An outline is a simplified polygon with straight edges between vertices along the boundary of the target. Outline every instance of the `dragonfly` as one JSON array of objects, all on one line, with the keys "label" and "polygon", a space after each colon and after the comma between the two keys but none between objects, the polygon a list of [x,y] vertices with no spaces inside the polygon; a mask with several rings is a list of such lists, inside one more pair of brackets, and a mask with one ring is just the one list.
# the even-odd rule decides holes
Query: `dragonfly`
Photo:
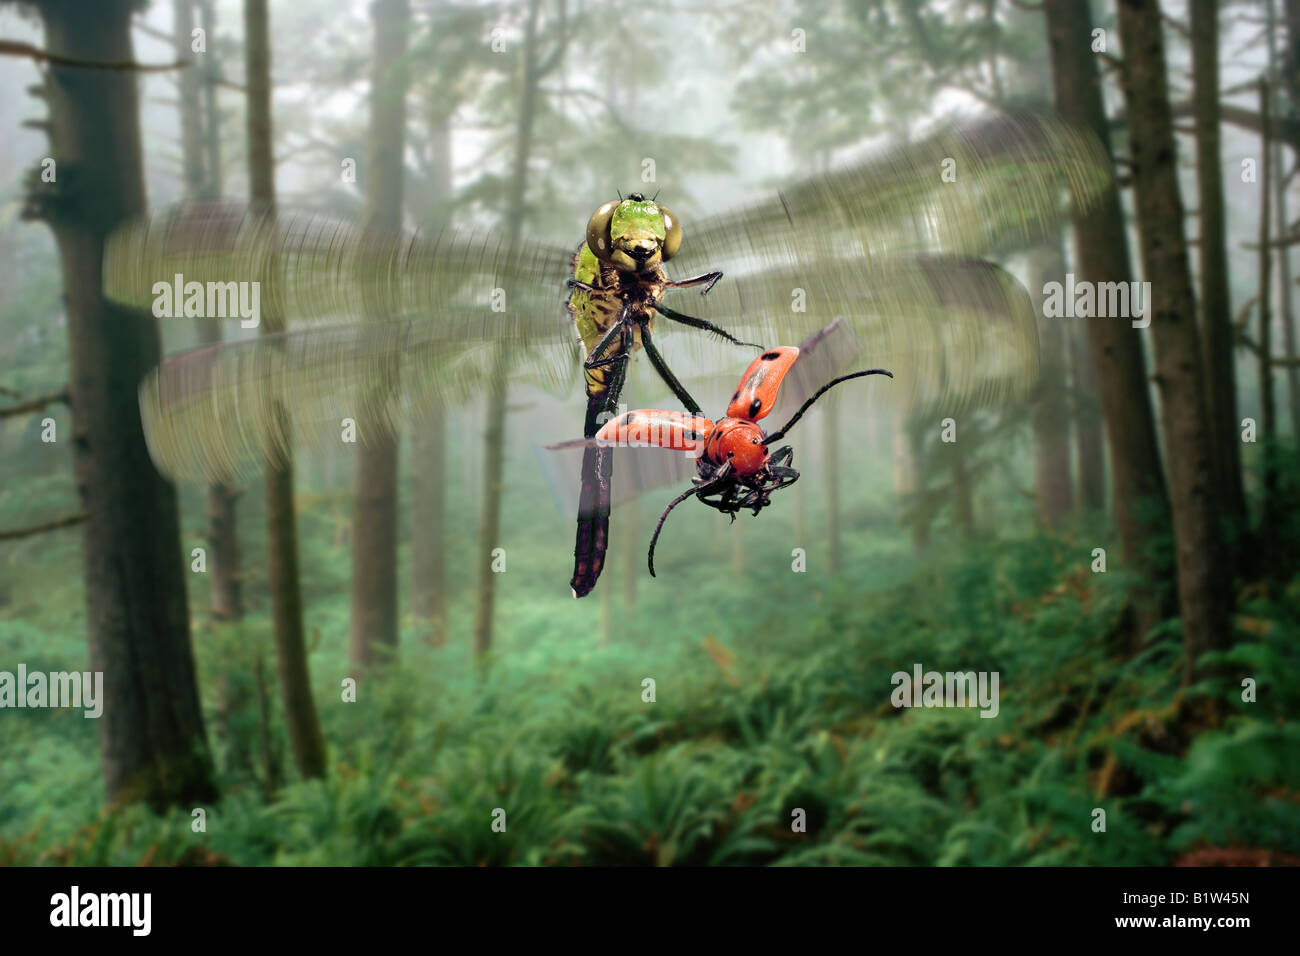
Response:
[{"label": "dragonfly", "polygon": [[[320,441],[323,423],[354,419],[362,439],[420,421],[423,412],[469,400],[503,373],[565,395],[585,384],[584,434],[615,410],[631,353],[643,352],[689,411],[682,378],[729,367],[738,342],[798,342],[840,314],[877,363],[895,370],[897,401],[938,403],[949,410],[1024,392],[1037,380],[1037,321],[1024,288],[1005,270],[982,258],[989,250],[1026,244],[1101,193],[1111,175],[1105,152],[1092,134],[1043,113],[1008,113],[946,124],[925,138],[891,147],[693,222],[682,222],[645,197],[600,206],[575,256],[574,245],[449,224],[432,230],[383,232],[308,210],[186,204],[122,226],[110,237],[104,258],[104,293],[124,305],[153,309],[159,283],[227,287],[232,283],[258,283],[262,311],[292,322],[285,331],[184,352],[166,358],[140,385],[141,415],[151,454],[161,471],[180,481],[248,477],[290,454],[292,442]],[[580,538],[609,515],[610,475],[603,465],[583,477],[597,488],[578,515]],[[624,202],[641,205],[623,246],[604,261],[590,243],[615,240],[615,213]],[[575,546],[574,595],[593,588],[601,567]],[[663,305],[663,290],[700,287],[690,315]],[[661,338],[650,330],[657,315],[695,328]],[[665,263],[685,279],[669,280]],[[504,348],[510,362],[492,361]]]}]

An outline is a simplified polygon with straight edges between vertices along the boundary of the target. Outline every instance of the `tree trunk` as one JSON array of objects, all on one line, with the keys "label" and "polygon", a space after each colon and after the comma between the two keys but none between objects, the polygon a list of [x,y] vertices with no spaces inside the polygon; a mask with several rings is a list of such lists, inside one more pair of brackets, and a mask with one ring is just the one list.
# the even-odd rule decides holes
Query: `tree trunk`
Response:
[{"label": "tree trunk", "polygon": [[1035,487],[1039,520],[1044,528],[1057,528],[1072,510],[1072,491],[1065,366],[1066,319],[1044,317],[1042,302],[1046,282],[1064,282],[1065,266],[1060,233],[1030,254],[1029,281],[1039,318],[1041,367],[1038,390],[1032,413]]},{"label": "tree trunk", "polygon": [[[192,52],[193,0],[173,0],[174,38],[177,61],[191,64],[179,74],[179,96],[183,179],[186,198],[191,200],[215,198],[220,192],[212,189],[213,174],[207,170],[204,135],[204,107],[200,86],[201,79]],[[205,536],[209,554],[210,603],[212,618],[217,621],[233,621],[243,618],[240,563],[236,515],[236,495],[227,481],[216,481],[207,488],[207,527]],[[195,328],[203,345],[215,345],[222,341],[221,323],[210,319],[198,319]],[[208,125],[215,140],[217,117],[208,117]]]},{"label": "tree trunk", "polygon": [[[282,462],[269,463],[266,472],[267,556],[278,673],[286,722],[296,766],[303,778],[324,777],[327,756],[312,695],[304,629],[294,497],[294,471],[291,453],[286,450]],[[268,0],[245,0],[246,69],[250,196],[255,207],[274,209],[275,195],[271,103],[270,58]],[[262,309],[260,336],[272,336],[286,328],[272,301]],[[272,410],[284,432],[290,427],[286,410],[277,404]]]},{"label": "tree trunk", "polygon": [[216,26],[213,0],[197,0],[203,27],[209,40],[208,49],[200,65],[196,65],[195,69],[201,69],[206,127],[204,132],[206,185],[205,199],[219,199],[223,193],[223,170],[221,148],[220,117],[217,99],[217,82],[220,76],[220,63],[216,47],[211,41],[216,32]]},{"label": "tree trunk", "polygon": [[1242,474],[1235,376],[1235,335],[1232,327],[1220,145],[1221,135],[1218,52],[1218,0],[1189,0],[1194,90],[1199,217],[1199,262],[1201,325],[1204,343],[1205,391],[1213,443],[1217,496],[1228,542],[1233,542],[1249,527]]},{"label": "tree trunk", "polygon": [[1148,309],[1154,341],[1176,548],[1178,593],[1185,647],[1184,681],[1189,683],[1197,673],[1197,658],[1204,652],[1230,644],[1231,572],[1223,564],[1223,549],[1216,508],[1214,441],[1205,399],[1201,346],[1183,228],[1184,212],[1177,179],[1176,150],[1167,84],[1161,15],[1157,0],[1120,0],[1118,20],[1123,53],[1122,79],[1130,129],[1130,147],[1143,269],[1152,291]]},{"label": "tree trunk", "polygon": [[[483,660],[491,648],[494,622],[496,574],[493,569],[493,551],[500,546],[501,511],[504,494],[504,461],[505,453],[507,381],[511,366],[507,346],[499,345],[496,351],[487,410],[487,425],[485,431],[485,466],[481,528],[478,597],[476,607],[474,646],[476,658]],[[517,241],[520,235],[527,189],[527,173],[540,77],[538,50],[538,25],[541,0],[530,0],[525,27],[520,111],[516,127],[516,138],[507,221],[512,241]]]},{"label": "tree trunk", "polygon": [[480,531],[480,573],[474,632],[474,652],[477,660],[484,661],[492,646],[496,578],[499,573],[494,570],[495,556],[493,552],[500,546],[501,507],[504,490],[504,463],[508,359],[505,346],[498,346],[488,398],[487,421],[484,435],[485,455],[483,483],[483,507]]},{"label": "tree trunk", "polygon": [[973,540],[975,536],[974,497],[973,481],[970,476],[968,454],[963,440],[959,435],[957,440],[946,447],[951,458],[952,472],[952,490],[956,522],[962,538],[967,541]]},{"label": "tree trunk", "polygon": [[[1288,392],[1292,434],[1300,437],[1300,363],[1296,362],[1299,346],[1293,304],[1294,288],[1292,284],[1291,247],[1285,245],[1279,249],[1279,279],[1281,316],[1285,354],[1290,363],[1287,368]],[[1294,110],[1300,93],[1300,75],[1291,74],[1285,81],[1279,75],[1277,45],[1278,35],[1274,0],[1268,0],[1269,60],[1269,74],[1277,81],[1281,96],[1285,98],[1286,110]],[[1274,215],[1279,235],[1289,230],[1289,219],[1287,210],[1285,177],[1277,174],[1274,178]],[[1291,40],[1293,51],[1300,42],[1300,2],[1288,0],[1288,30],[1293,32]],[[1275,139],[1272,158],[1273,169],[1283,170],[1282,143]]]},{"label": "tree trunk", "polygon": [[425,626],[428,640],[433,647],[445,646],[447,634],[446,557],[445,553],[446,485],[445,441],[446,413],[440,405],[430,410],[428,417],[417,426],[412,444],[411,533],[412,608],[414,616]]},{"label": "tree trunk", "polygon": [[[70,397],[74,469],[81,507],[89,515],[83,527],[83,556],[91,667],[103,674],[102,715],[96,722],[107,794],[112,801],[142,800],[159,809],[172,804],[191,806],[216,799],[192,653],[176,494],[150,462],[136,398],[141,378],[159,362],[161,349],[156,321],[147,313],[118,307],[103,299],[101,267],[105,237],[121,222],[146,211],[136,79],[132,72],[79,69],[49,64],[44,87],[50,114],[51,152],[57,163],[57,183],[48,185],[53,197],[34,196],[38,212],[53,229],[60,255],[70,347]],[[50,52],[82,60],[133,61],[130,0],[104,0],[94,6],[94,27],[88,29],[86,4],[38,3]]]},{"label": "tree trunk", "polygon": [[[353,567],[351,597],[350,658],[354,670],[360,671],[395,654],[398,641],[397,591],[398,570],[397,561],[398,445],[396,432],[362,421],[361,442],[357,450],[353,524]],[[409,0],[375,0],[371,8],[374,30],[374,53],[370,124],[365,174],[366,228],[391,232],[401,229],[405,138],[405,98],[410,78],[405,59],[410,22]]]},{"label": "tree trunk", "polygon": [[1104,511],[1106,500],[1105,471],[1105,447],[1096,370],[1088,351],[1086,332],[1078,325],[1071,325],[1067,337],[1072,387],[1072,417],[1075,428],[1075,453],[1077,461],[1078,505],[1084,512],[1097,513]]},{"label": "tree trunk", "polygon": [[826,491],[827,545],[827,573],[832,576],[839,572],[842,562],[840,531],[841,512],[840,503],[839,449],[841,445],[839,423],[839,396],[831,392],[821,401],[822,427],[821,467],[825,470]]},{"label": "tree trunk", "polygon": [[[1169,505],[1162,473],[1142,345],[1138,331],[1125,321],[1086,319],[1089,348],[1096,375],[1108,442],[1115,521],[1121,538],[1124,562],[1133,572],[1135,637],[1140,637],[1172,609],[1168,570],[1150,558],[1149,541],[1169,527]],[[1110,154],[1110,138],[1097,71],[1088,42],[1093,27],[1088,4],[1073,0],[1044,0],[1056,103],[1062,116],[1094,131]],[[1126,229],[1118,189],[1112,185],[1089,211],[1076,213],[1073,220],[1080,279],[1093,282],[1129,282],[1131,277]]]},{"label": "tree trunk", "polygon": [[625,544],[622,549],[622,572],[621,576],[622,602],[625,610],[629,611],[635,607],[636,601],[637,584],[643,569],[641,506],[639,499],[634,498],[625,503],[620,511],[621,531]]},{"label": "tree trunk", "polygon": [[[447,634],[446,556],[445,552],[446,488],[446,410],[439,404],[430,409],[427,419],[417,424],[412,449],[411,514],[412,518],[411,541],[412,607],[414,617],[423,623],[430,643],[435,647],[445,646]],[[431,187],[428,199],[431,220],[446,222],[452,186],[451,136],[449,122],[444,116],[431,116],[429,158]]]},{"label": "tree trunk", "polygon": [[1274,154],[1269,141],[1268,126],[1272,111],[1269,81],[1262,78],[1259,82],[1260,109],[1262,135],[1259,185],[1260,193],[1259,235],[1258,360],[1261,411],[1260,440],[1262,444],[1263,474],[1258,549],[1259,569],[1272,575],[1277,557],[1278,487],[1276,405],[1272,370],[1271,299],[1272,284],[1271,263],[1273,251],[1270,245],[1270,188],[1277,173],[1272,161]]}]

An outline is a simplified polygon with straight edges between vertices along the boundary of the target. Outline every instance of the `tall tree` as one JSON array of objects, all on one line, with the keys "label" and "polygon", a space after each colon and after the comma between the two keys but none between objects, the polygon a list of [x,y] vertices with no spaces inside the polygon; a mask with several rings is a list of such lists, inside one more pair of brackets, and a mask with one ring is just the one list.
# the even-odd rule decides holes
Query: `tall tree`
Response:
[{"label": "tall tree", "polygon": [[[294,471],[291,453],[286,450],[281,458],[268,464],[266,471],[266,504],[268,531],[268,565],[278,673],[286,722],[296,766],[303,777],[323,777],[326,770],[326,752],[312,695],[303,620],[303,604],[299,572],[298,538],[293,494]],[[261,210],[274,210],[276,198],[273,151],[268,0],[244,0],[250,199]],[[264,304],[259,334],[269,338],[285,330],[286,323],[272,301]],[[290,428],[287,410],[277,404],[272,411],[284,433]]]},{"label": "tall tree", "polygon": [[1261,411],[1260,436],[1263,448],[1263,472],[1259,534],[1259,555],[1262,568],[1274,573],[1273,563],[1278,556],[1277,542],[1279,482],[1278,478],[1276,406],[1272,362],[1272,310],[1271,306],[1273,250],[1271,244],[1270,208],[1273,200],[1271,193],[1272,180],[1280,173],[1273,165],[1274,154],[1268,133],[1272,108],[1270,82],[1266,77],[1259,80],[1259,93],[1262,136],[1259,183],[1259,263],[1258,332],[1257,353]]},{"label": "tall tree", "polygon": [[[1300,364],[1296,360],[1300,353],[1293,302],[1294,291],[1291,266],[1291,245],[1282,245],[1278,251],[1280,306],[1285,356],[1288,361],[1287,375],[1292,434],[1300,437]],[[1279,63],[1286,64],[1294,61],[1279,58],[1279,35],[1275,0],[1267,0],[1268,46],[1269,73],[1275,84],[1277,110],[1288,115],[1295,109],[1300,89],[1300,75],[1280,73]],[[1290,230],[1286,199],[1288,176],[1276,175],[1274,179],[1274,216],[1280,235]],[[1293,52],[1300,40],[1295,34],[1300,32],[1300,1],[1287,0],[1287,20]],[[1282,140],[1274,136],[1271,163],[1274,170],[1282,171]]]},{"label": "tall tree", "polygon": [[1039,518],[1044,527],[1055,527],[1070,513],[1073,495],[1070,462],[1070,439],[1066,384],[1065,326],[1060,318],[1046,318],[1042,306],[1043,290],[1048,282],[1063,282],[1065,270],[1062,238],[1059,232],[1052,239],[1031,252],[1029,281],[1039,318],[1042,369],[1036,399],[1033,404],[1034,464],[1035,486]]},{"label": "tall tree", "polygon": [[[398,441],[394,430],[361,421],[361,442],[357,451],[353,519],[353,557],[350,630],[350,659],[354,669],[361,670],[395,653],[398,641],[397,580]],[[366,228],[393,233],[401,228],[405,141],[405,99],[410,77],[406,57],[410,12],[408,0],[375,0],[371,7],[374,36],[370,121],[364,183]],[[382,303],[374,302],[371,307],[382,310]]]},{"label": "tall tree", "polygon": [[[136,76],[128,69],[98,70],[49,62],[43,86],[56,179],[49,184],[34,182],[28,210],[51,226],[60,254],[69,338],[73,460],[78,491],[84,512],[83,553],[91,666],[103,675],[103,713],[97,724],[106,789],[110,800],[143,800],[156,807],[216,799],[192,653],[176,495],[173,486],[160,476],[148,455],[136,393],[143,376],[159,362],[161,345],[153,316],[109,303],[102,293],[102,260],[106,237],[119,224],[146,211]],[[138,4],[130,0],[46,0],[33,4],[41,17],[48,53],[75,61],[124,64],[133,62],[130,19]]]},{"label": "tall tree", "polygon": [[1067,331],[1067,344],[1072,392],[1073,416],[1078,483],[1077,505],[1084,511],[1099,512],[1104,508],[1106,499],[1105,444],[1096,369],[1089,352],[1086,333],[1077,325]]},{"label": "tall tree", "polygon": [[[205,150],[204,125],[209,127],[209,142],[219,139],[216,128],[218,116],[206,116],[201,90],[201,77],[192,53],[192,32],[194,28],[194,0],[173,0],[173,20],[177,61],[190,64],[179,76],[179,92],[183,177],[186,199],[217,199],[220,194],[220,169],[207,167],[213,156]],[[210,603],[213,620],[238,621],[244,613],[236,514],[237,495],[228,480],[213,481],[207,488],[207,519],[206,538],[210,555]],[[222,341],[222,325],[207,318],[195,322],[199,337],[203,345],[216,345]]]},{"label": "tall tree", "polygon": [[[507,386],[510,364],[507,348],[499,346],[496,353],[488,396],[482,519],[480,529],[479,579],[474,630],[475,656],[482,660],[491,649],[495,608],[496,575],[493,553],[500,545],[501,511],[504,494],[504,472]],[[514,128],[514,147],[505,226],[513,242],[519,239],[525,215],[529,167],[542,78],[558,67],[562,59],[566,40],[564,30],[545,60],[540,54],[540,0],[529,0],[525,22],[519,108]],[[559,11],[562,23],[565,11],[565,0],[560,0]]]},{"label": "tall tree", "polygon": [[[445,548],[446,486],[446,409],[435,401],[426,417],[415,430],[411,450],[411,604],[414,617],[425,627],[429,642],[437,648],[445,644],[447,631],[446,559]],[[445,220],[452,186],[451,134],[449,118],[439,108],[441,104],[431,103],[430,132],[428,153],[429,183],[424,192],[431,211],[429,221]]]},{"label": "tall tree", "polygon": [[827,526],[827,573],[833,575],[838,573],[842,566],[842,551],[840,534],[841,512],[840,477],[840,458],[838,451],[841,443],[839,395],[831,393],[822,400],[822,428],[821,465],[825,472],[825,495]]},{"label": "tall tree", "polygon": [[[1134,634],[1140,637],[1171,609],[1167,573],[1152,556],[1151,539],[1165,532],[1169,525],[1168,500],[1162,472],[1142,344],[1137,330],[1128,322],[1090,320],[1085,324],[1106,427],[1116,525],[1121,539],[1124,563],[1134,571]],[[1091,51],[1093,26],[1089,5],[1075,0],[1044,0],[1056,104],[1063,117],[1094,131],[1110,154],[1110,137],[1098,73]],[[1076,211],[1073,220],[1078,268],[1083,281],[1128,283],[1132,278],[1126,228],[1117,187],[1111,185],[1088,210]]]},{"label": "tall tree", "polygon": [[1214,443],[1204,389],[1202,353],[1183,226],[1184,212],[1177,176],[1177,154],[1168,92],[1161,11],[1156,0],[1120,0],[1117,20],[1123,51],[1122,81],[1130,128],[1130,150],[1143,271],[1152,291],[1149,312],[1156,354],[1156,378],[1159,391],[1176,549],[1178,594],[1185,649],[1184,680],[1190,682],[1197,673],[1197,660],[1203,652],[1227,646],[1230,640],[1231,574],[1226,566],[1216,508]]},{"label": "tall tree", "polygon": [[1218,53],[1218,0],[1189,0],[1194,92],[1199,220],[1199,266],[1201,325],[1204,348],[1205,388],[1213,444],[1219,504],[1231,541],[1247,527],[1247,511],[1241,467],[1234,356],[1235,336],[1232,325],[1221,158],[1221,128]]}]

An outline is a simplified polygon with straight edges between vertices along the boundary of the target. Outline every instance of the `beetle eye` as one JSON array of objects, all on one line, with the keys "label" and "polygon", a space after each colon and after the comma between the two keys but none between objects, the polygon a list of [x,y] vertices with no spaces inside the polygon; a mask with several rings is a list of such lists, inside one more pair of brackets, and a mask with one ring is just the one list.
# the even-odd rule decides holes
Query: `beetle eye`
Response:
[{"label": "beetle eye", "polygon": [[586,236],[587,245],[595,256],[602,261],[609,261],[611,253],[610,225],[614,211],[620,203],[616,201],[610,201],[600,206],[590,219],[587,227]]},{"label": "beetle eye", "polygon": [[674,256],[680,247],[682,240],[682,229],[676,216],[667,208],[659,204],[659,208],[664,218],[665,236],[662,247],[662,259],[666,261]]}]

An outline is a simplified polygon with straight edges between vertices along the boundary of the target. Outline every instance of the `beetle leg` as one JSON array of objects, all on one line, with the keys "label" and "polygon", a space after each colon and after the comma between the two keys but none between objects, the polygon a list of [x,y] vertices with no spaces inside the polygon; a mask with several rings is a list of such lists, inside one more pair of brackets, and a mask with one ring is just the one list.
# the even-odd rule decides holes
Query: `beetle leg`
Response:
[{"label": "beetle leg", "polygon": [[791,446],[784,446],[776,451],[771,457],[769,461],[769,470],[774,470],[779,467],[787,465],[792,462],[793,450]]},{"label": "beetle leg", "polygon": [[744,347],[763,348],[763,346],[757,345],[739,340],[718,326],[708,321],[682,313],[658,303],[651,306],[657,313],[672,321],[715,334],[733,344]]},{"label": "beetle leg", "polygon": [[769,465],[769,470],[776,482],[772,490],[783,488],[787,487],[792,484],[800,477],[800,473],[793,468],[779,465]]},{"label": "beetle leg", "polygon": [[693,287],[702,284],[706,286],[701,290],[700,295],[706,295],[723,276],[722,271],[714,271],[683,280],[665,282],[665,287],[677,289]]}]

